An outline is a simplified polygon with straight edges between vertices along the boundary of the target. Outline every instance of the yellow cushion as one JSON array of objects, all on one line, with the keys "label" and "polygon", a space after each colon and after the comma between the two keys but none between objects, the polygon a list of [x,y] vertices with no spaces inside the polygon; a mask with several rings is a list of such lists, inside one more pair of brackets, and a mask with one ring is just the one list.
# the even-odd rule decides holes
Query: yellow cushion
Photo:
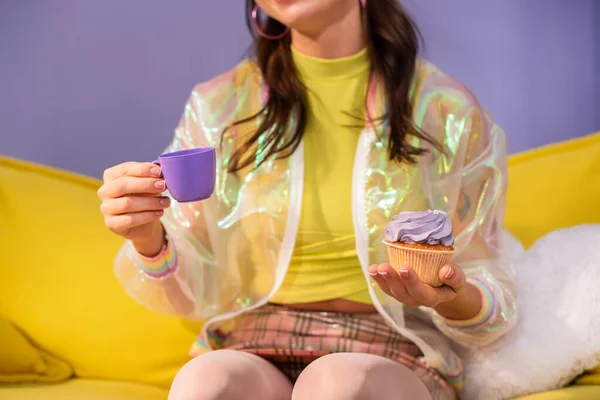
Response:
[{"label": "yellow cushion", "polygon": [[529,151],[510,157],[509,162],[507,203],[506,226],[509,231],[520,239],[525,246],[530,246],[535,240],[556,229],[584,223],[600,223],[600,132],[595,134]]},{"label": "yellow cushion", "polygon": [[198,330],[198,326],[186,325],[176,318],[162,316],[144,309],[129,298],[115,278],[113,272],[113,259],[122,240],[104,227],[96,194],[99,183],[91,179],[0,157],[0,252],[3,256],[0,284],[0,316],[14,323],[40,348],[58,356],[73,366],[76,375],[81,377],[113,379],[155,384],[168,387],[176,372],[188,359],[187,352]]},{"label": "yellow cushion", "polygon": [[0,386],[0,399],[5,400],[71,400],[75,399],[80,400],[167,400],[167,390],[141,384],[119,382],[79,379],[74,379],[63,383],[52,385],[44,385],[21,387],[4,387]]},{"label": "yellow cushion", "polygon": [[600,366],[599,366],[585,374],[578,379],[575,383],[579,385],[600,385]]},{"label": "yellow cushion", "polygon": [[70,366],[64,362],[46,353],[35,348],[29,341],[14,325],[0,317],[0,383],[47,382],[58,382],[67,379],[72,376],[72,370]]},{"label": "yellow cushion", "polygon": [[[529,246],[540,237],[556,229],[584,223],[600,223],[600,132],[588,136],[554,144],[515,155],[510,157],[509,163],[506,226],[509,231],[519,238],[525,246]],[[578,379],[577,384],[600,384],[600,369],[596,369]]]},{"label": "yellow cushion", "polygon": [[516,398],[513,400],[596,400],[600,399],[600,386],[572,386],[567,388],[537,394]]}]

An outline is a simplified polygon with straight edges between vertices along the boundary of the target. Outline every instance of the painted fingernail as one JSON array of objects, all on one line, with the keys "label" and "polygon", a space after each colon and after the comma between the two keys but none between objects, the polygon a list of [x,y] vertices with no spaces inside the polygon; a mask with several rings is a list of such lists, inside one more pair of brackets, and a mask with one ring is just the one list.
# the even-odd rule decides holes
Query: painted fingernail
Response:
[{"label": "painted fingernail", "polygon": [[155,215],[162,216],[164,212],[163,210],[159,210],[155,212],[157,214]]},{"label": "painted fingernail", "polygon": [[387,276],[388,274],[387,272],[383,271],[378,271],[378,274],[382,276]]},{"label": "painted fingernail", "polygon": [[376,276],[379,274],[376,272],[368,272],[370,276]]},{"label": "painted fingernail", "polygon": [[161,168],[159,167],[152,167],[150,171],[152,175],[156,176],[160,176],[161,174]]},{"label": "painted fingernail", "polygon": [[402,277],[406,278],[410,276],[410,274],[408,270],[406,269],[399,269],[399,272]]},{"label": "painted fingernail", "polygon": [[444,277],[446,279],[451,279],[454,274],[454,269],[450,266],[448,266],[448,270]]},{"label": "painted fingernail", "polygon": [[160,200],[160,204],[164,206],[165,206],[169,205],[170,201],[169,198],[164,198]]},{"label": "painted fingernail", "polygon": [[164,190],[165,186],[165,185],[164,181],[156,181],[154,184],[155,188],[160,190]]}]

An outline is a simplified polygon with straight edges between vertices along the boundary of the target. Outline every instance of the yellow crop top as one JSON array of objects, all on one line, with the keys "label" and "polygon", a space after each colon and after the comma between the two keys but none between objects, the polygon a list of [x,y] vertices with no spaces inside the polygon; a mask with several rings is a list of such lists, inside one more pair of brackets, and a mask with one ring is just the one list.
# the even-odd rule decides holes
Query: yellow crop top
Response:
[{"label": "yellow crop top", "polygon": [[337,298],[343,298],[363,303],[371,303],[366,280],[360,266],[356,251],[351,205],[351,190],[354,158],[360,132],[364,128],[365,114],[364,108],[369,76],[369,59],[366,49],[352,56],[339,59],[321,59],[307,56],[292,48],[293,58],[301,79],[307,87],[308,113],[307,125],[304,134],[305,167],[302,206],[298,235],[289,269],[282,286],[271,301],[284,304],[314,302]]}]

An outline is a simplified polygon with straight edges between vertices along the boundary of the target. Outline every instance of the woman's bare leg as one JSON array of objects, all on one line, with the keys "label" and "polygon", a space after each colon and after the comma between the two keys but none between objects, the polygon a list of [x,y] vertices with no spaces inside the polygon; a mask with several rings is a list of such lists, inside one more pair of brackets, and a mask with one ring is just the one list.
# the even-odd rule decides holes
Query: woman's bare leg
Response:
[{"label": "woman's bare leg", "polygon": [[258,356],[243,352],[228,350],[217,350],[198,357],[188,362],[178,373],[173,382],[168,398],[170,400],[238,400],[242,399],[255,400],[287,400],[291,399],[292,386],[288,379],[274,366]]},{"label": "woman's bare leg", "polygon": [[[313,362],[302,372],[297,381],[292,394],[292,400],[313,400],[318,399],[341,400],[432,400],[432,396],[424,384],[414,372],[400,364],[383,357],[368,354],[354,353],[336,353],[319,358]],[[451,399],[455,396],[446,394],[444,398]]]}]

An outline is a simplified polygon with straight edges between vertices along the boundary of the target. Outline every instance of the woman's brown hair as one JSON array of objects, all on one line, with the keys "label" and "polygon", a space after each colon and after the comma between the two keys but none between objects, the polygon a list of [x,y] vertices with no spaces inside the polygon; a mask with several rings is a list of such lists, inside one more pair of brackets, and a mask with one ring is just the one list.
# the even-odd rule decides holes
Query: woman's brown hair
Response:
[{"label": "woman's brown hair", "polygon": [[[440,150],[439,145],[417,127],[412,118],[412,105],[408,94],[415,75],[417,56],[419,51],[420,37],[417,27],[397,0],[369,0],[363,12],[366,29],[368,48],[371,65],[371,74],[379,77],[385,91],[386,111],[382,116],[369,116],[373,122],[385,122],[390,132],[388,153],[390,159],[399,163],[414,164],[418,156],[426,151],[409,143],[410,135],[428,142]],[[268,99],[261,109],[255,114],[236,122],[234,125],[260,118],[257,130],[234,152],[230,161],[230,171],[236,171],[253,164],[259,165],[263,161],[271,157],[288,158],[297,148],[301,141],[306,125],[307,113],[305,88],[297,75],[290,48],[291,34],[277,40],[266,39],[254,32],[251,13],[256,4],[254,0],[246,0],[247,24],[253,36],[255,59],[268,90]],[[267,34],[275,36],[283,32],[286,26],[271,18],[267,18],[262,28]],[[266,133],[265,139],[260,144],[261,158],[257,161],[257,153],[250,150],[257,147],[260,136]],[[288,132],[291,126],[294,131]]]}]

